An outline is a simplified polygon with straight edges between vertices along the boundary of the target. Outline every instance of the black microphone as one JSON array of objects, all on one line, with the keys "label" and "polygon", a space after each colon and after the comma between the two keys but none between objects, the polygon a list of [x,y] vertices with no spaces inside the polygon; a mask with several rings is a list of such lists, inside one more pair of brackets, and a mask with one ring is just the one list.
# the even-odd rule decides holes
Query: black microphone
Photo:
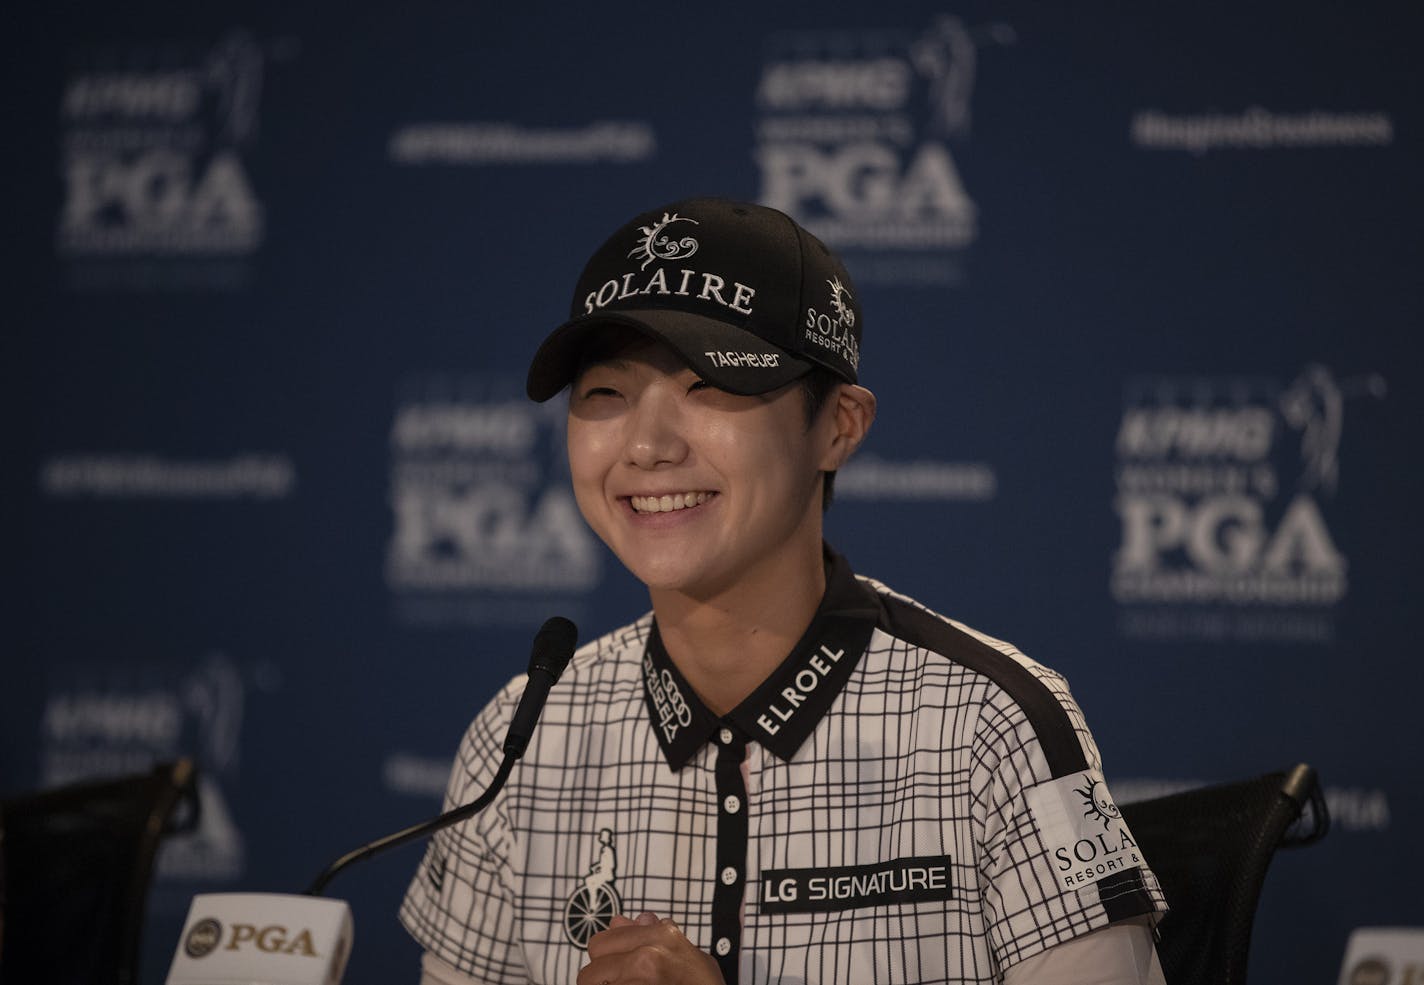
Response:
[{"label": "black microphone", "polygon": [[524,753],[551,688],[567,665],[577,644],[577,627],[565,617],[555,616],[546,621],[536,635],[532,648],[526,686],[509,726],[503,748],[506,755],[518,760]]},{"label": "black microphone", "polygon": [[345,854],[329,865],[303,893],[308,896],[318,896],[336,875],[354,863],[428,835],[473,816],[487,807],[504,785],[514,765],[523,755],[552,686],[566,667],[577,645],[577,628],[569,619],[557,616],[547,620],[537,633],[532,647],[526,687],[509,726],[503,748],[504,756],[489,787],[474,801],[370,843]]}]

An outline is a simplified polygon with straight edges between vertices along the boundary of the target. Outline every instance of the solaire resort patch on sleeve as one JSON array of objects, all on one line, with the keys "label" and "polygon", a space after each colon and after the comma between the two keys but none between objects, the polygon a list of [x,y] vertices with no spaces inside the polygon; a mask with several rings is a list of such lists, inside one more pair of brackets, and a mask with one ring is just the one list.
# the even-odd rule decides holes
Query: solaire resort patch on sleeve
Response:
[{"label": "solaire resort patch on sleeve", "polygon": [[1145,864],[1137,845],[1110,794],[1101,773],[1096,770],[1086,770],[1037,785],[1026,792],[1027,803],[1061,885],[1076,888]]}]

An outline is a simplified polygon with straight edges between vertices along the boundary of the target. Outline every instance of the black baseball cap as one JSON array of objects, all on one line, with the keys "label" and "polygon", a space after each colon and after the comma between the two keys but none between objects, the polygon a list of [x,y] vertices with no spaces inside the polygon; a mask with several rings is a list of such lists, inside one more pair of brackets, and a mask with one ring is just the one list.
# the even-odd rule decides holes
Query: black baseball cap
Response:
[{"label": "black baseball cap", "polygon": [[527,377],[527,393],[533,401],[547,401],[571,382],[579,369],[584,347],[604,328],[624,326],[661,341],[675,350],[702,379],[733,393],[748,395],[771,391],[822,365],[848,382],[857,382],[862,315],[853,284],[841,261],[815,237],[782,212],[759,205],[712,198],[694,198],[671,203],[636,216],[610,237],[588,262],[578,282],[568,320],[545,339],[534,356]]}]

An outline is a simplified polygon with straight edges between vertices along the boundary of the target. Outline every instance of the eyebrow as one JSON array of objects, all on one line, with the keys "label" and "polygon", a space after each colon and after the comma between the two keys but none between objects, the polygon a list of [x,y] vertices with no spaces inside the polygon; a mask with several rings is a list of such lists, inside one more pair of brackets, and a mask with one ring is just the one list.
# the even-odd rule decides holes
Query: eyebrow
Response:
[{"label": "eyebrow", "polygon": [[594,368],[628,369],[630,364],[626,359],[615,356],[610,356],[606,358],[596,358],[585,361],[579,369],[580,374]]},{"label": "eyebrow", "polygon": [[604,359],[586,360],[581,362],[570,382],[571,387],[579,385],[590,372],[601,370],[622,373],[628,372],[630,368],[629,361],[614,355]]}]

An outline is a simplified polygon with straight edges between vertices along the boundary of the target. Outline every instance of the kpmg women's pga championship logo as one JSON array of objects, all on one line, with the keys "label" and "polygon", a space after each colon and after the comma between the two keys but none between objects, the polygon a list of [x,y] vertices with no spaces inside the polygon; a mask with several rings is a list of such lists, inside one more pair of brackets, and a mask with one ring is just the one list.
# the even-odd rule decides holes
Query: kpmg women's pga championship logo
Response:
[{"label": "kpmg women's pga championship logo", "polygon": [[602,568],[598,547],[580,515],[568,483],[563,448],[564,411],[555,404],[532,404],[522,393],[522,379],[431,375],[409,379],[399,387],[390,434],[391,455],[389,493],[392,527],[385,558],[385,579],[399,621],[415,624],[536,624],[545,618],[555,596],[563,596],[565,608],[600,583]]},{"label": "kpmg women's pga championship logo", "polygon": [[855,32],[810,29],[775,33],[764,40],[766,54],[756,91],[757,143],[754,154],[760,173],[759,202],[786,212],[834,250],[855,251],[858,283],[958,283],[957,256],[978,238],[978,209],[966,190],[954,157],[969,143],[979,49],[1014,42],[1014,31],[1003,23],[970,26],[953,16],[941,16],[916,29],[885,28]]},{"label": "kpmg women's pga championship logo", "polygon": [[1121,520],[1121,542],[1112,560],[1111,593],[1121,608],[1122,635],[1141,638],[1244,638],[1326,642],[1333,636],[1333,610],[1348,595],[1348,562],[1328,522],[1341,481],[1340,455],[1347,402],[1357,397],[1383,397],[1386,383],[1374,374],[1339,381],[1323,366],[1313,365],[1285,385],[1258,378],[1144,378],[1130,381],[1116,440],[1115,509]]}]

